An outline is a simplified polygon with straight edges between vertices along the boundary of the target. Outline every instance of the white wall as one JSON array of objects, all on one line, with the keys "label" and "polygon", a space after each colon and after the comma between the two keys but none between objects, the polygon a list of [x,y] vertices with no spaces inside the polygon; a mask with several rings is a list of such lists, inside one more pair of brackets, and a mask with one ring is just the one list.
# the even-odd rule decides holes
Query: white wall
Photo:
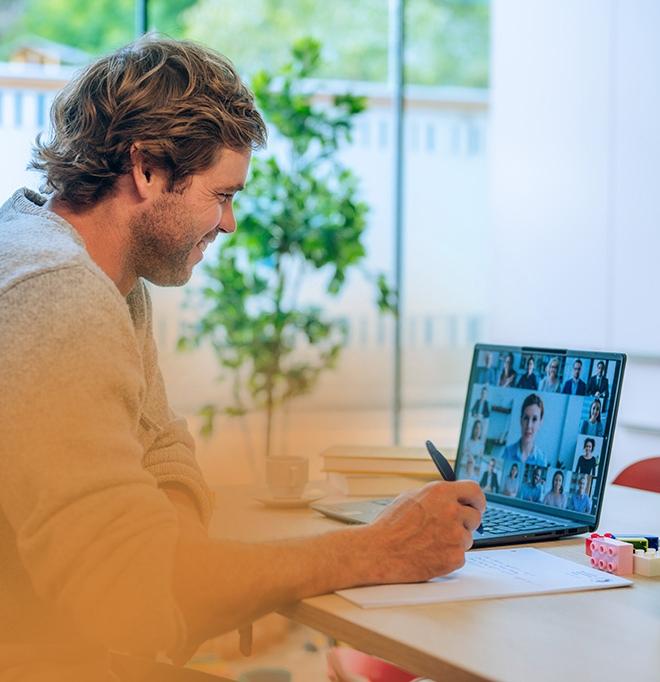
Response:
[{"label": "white wall", "polygon": [[[660,286],[656,276],[660,238],[660,1],[656,0],[493,0],[491,112],[491,198],[494,259],[490,335],[493,340],[623,350],[633,354],[623,396],[617,451],[617,465],[660,451],[660,412],[655,395],[660,378],[660,316],[657,311]],[[647,427],[643,435],[634,425]]]}]

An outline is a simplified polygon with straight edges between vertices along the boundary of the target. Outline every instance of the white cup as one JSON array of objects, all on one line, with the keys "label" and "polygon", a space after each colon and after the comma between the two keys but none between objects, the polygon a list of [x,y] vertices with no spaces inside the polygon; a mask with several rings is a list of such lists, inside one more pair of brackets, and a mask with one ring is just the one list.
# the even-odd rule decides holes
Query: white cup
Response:
[{"label": "white cup", "polygon": [[303,457],[269,457],[266,462],[266,479],[269,490],[274,498],[301,498],[309,477],[309,464],[307,459]]}]

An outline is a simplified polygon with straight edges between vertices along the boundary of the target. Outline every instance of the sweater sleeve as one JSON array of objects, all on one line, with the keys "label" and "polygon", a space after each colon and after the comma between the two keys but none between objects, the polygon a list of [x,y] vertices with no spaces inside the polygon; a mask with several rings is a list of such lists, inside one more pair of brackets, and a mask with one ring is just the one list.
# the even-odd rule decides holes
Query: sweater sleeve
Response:
[{"label": "sweater sleeve", "polygon": [[155,477],[158,484],[175,483],[185,488],[195,501],[202,522],[207,527],[211,516],[213,497],[203,477],[194,453],[194,441],[188,429],[186,420],[174,414],[169,405],[161,372],[158,363],[157,350],[153,335],[152,324],[152,308],[148,289],[141,283],[130,299],[133,314],[136,315],[136,308],[142,308],[144,313],[137,313],[138,318],[144,316],[144,321],[139,321],[139,327],[144,329],[142,341],[142,355],[147,387],[145,413],[142,418],[148,420],[143,426],[154,432],[144,452],[143,463],[144,468]]},{"label": "sweater sleeve", "polygon": [[141,361],[127,306],[110,285],[82,265],[31,276],[1,294],[0,305],[0,373],[3,390],[0,396],[0,504],[16,535],[17,549],[37,596],[72,617],[86,637],[109,648],[148,654],[179,649],[185,639],[185,627],[173,595],[172,574],[178,527],[176,512],[154,480],[142,467],[142,448],[137,435],[138,420],[145,390]]}]

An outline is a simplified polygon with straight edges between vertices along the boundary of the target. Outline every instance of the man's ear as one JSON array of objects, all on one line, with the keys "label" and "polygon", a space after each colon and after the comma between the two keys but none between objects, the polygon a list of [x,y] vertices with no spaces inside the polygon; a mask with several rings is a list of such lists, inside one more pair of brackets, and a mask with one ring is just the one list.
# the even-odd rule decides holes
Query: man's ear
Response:
[{"label": "man's ear", "polygon": [[135,190],[139,197],[144,201],[154,200],[166,190],[168,183],[166,172],[153,164],[148,155],[140,149],[139,142],[132,145],[130,152],[131,162],[132,163],[131,174]]}]

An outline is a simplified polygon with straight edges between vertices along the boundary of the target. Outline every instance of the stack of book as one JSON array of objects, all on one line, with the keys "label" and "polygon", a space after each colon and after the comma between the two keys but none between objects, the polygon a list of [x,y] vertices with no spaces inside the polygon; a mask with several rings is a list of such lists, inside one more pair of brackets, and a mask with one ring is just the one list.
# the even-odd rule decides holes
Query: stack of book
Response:
[{"label": "stack of book", "polygon": [[[353,496],[385,496],[396,495],[404,491],[421,487],[429,482],[442,478],[424,447],[334,446],[321,453],[323,460],[323,471],[327,473],[329,483],[343,494]],[[452,464],[455,457],[455,448],[440,448]]]}]

